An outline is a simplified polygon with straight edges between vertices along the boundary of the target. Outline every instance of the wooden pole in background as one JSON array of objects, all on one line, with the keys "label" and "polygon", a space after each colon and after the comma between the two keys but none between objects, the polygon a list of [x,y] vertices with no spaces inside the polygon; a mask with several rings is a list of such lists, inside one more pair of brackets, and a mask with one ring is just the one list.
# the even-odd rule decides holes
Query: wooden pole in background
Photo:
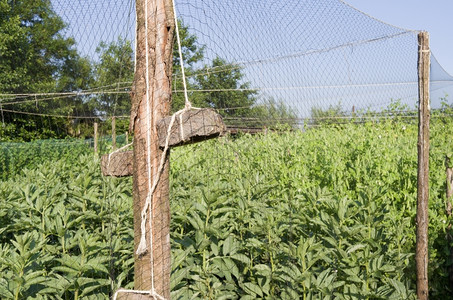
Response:
[{"label": "wooden pole in background", "polygon": [[450,223],[447,228],[447,238],[448,246],[450,254],[450,264],[448,268],[449,278],[449,286],[452,291],[453,289],[453,245],[452,247],[453,242],[453,238],[451,222],[452,210],[453,190],[453,169],[451,166],[450,158],[447,156],[445,161],[446,169],[446,212],[448,223]]},{"label": "wooden pole in background", "polygon": [[[135,261],[134,270],[135,274],[134,283],[134,289],[141,290],[150,290],[153,284],[155,292],[166,299],[170,299],[170,273],[171,269],[170,252],[169,160],[167,155],[162,174],[157,174],[162,152],[158,145],[157,122],[170,114],[171,102],[171,83],[174,18],[171,0],[136,0],[137,20],[137,32],[136,69],[131,96],[132,105],[131,114],[130,131],[134,133],[134,161],[133,188]],[[157,187],[153,194],[152,203],[152,231],[153,249],[149,249],[144,255],[136,255],[141,233],[141,213],[149,193],[150,179],[152,184],[157,178],[159,179]],[[149,210],[146,225],[146,241],[149,248],[150,238]]]},{"label": "wooden pole in background", "polygon": [[418,36],[419,45],[418,66],[419,88],[419,124],[418,147],[418,175],[417,198],[416,235],[416,255],[417,295],[418,299],[428,299],[429,294],[428,283],[428,227],[429,223],[428,216],[429,184],[429,144],[430,98],[429,94],[430,72],[430,63],[429,34],[426,32],[420,32]]},{"label": "wooden pole in background", "polygon": [[112,150],[116,150],[117,146],[116,145],[116,117],[112,117],[112,125],[111,123],[112,130],[111,128],[112,132]]},{"label": "wooden pole in background", "polygon": [[451,162],[449,157],[446,157],[445,166],[446,164],[446,197],[447,201],[446,206],[446,212],[448,217],[451,217],[452,213],[452,205],[451,201],[453,200],[453,169],[451,166]]},{"label": "wooden pole in background", "polygon": [[94,150],[95,154],[98,154],[98,124],[96,121],[94,124]]}]

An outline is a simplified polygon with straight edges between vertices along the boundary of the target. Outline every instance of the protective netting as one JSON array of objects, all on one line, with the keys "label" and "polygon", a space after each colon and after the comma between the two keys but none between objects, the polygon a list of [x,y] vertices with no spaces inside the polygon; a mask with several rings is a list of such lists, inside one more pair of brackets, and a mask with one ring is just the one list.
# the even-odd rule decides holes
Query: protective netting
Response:
[{"label": "protective netting", "polygon": [[[38,141],[30,144],[10,142],[2,144],[0,195],[6,199],[0,206],[1,243],[0,298],[26,297],[97,298],[137,299],[140,294],[156,299],[307,299],[334,297],[351,299],[355,297],[409,299],[414,289],[411,255],[415,237],[412,233],[415,194],[416,109],[418,101],[417,32],[383,23],[338,0],[261,0],[174,0],[183,59],[179,60],[179,47],[169,48],[177,38],[171,29],[173,8],[158,6],[165,1],[57,0],[0,1],[0,33],[14,38],[0,44],[6,50],[0,63],[0,141],[17,141],[67,137],[66,141]],[[453,79],[432,55],[431,62],[432,108],[443,108],[440,120],[446,124],[451,113],[448,94],[452,94]],[[441,135],[451,131],[449,126],[434,128],[435,168],[442,169],[445,146],[452,143]],[[93,125],[98,126],[101,159],[93,155]],[[218,124],[209,112],[221,114],[227,130]],[[436,240],[433,247],[440,253],[445,245]],[[184,90],[181,66],[183,62],[187,79]],[[225,135],[214,141],[203,141],[210,134],[216,136]],[[444,219],[438,218],[436,226],[445,230]],[[445,272],[440,266],[436,271],[442,281]],[[438,188],[443,180],[437,175],[434,186]],[[26,36],[24,40],[12,34],[17,31]],[[112,137],[115,130],[122,134],[129,129],[128,134]],[[215,123],[217,131],[204,130]],[[170,56],[173,67],[163,62]],[[438,200],[435,205],[439,212],[443,208]],[[163,45],[160,53],[153,44]],[[441,199],[440,187],[434,194]],[[256,136],[239,132],[262,133]]]},{"label": "protective netting", "polygon": [[[75,137],[93,136],[93,122],[101,123],[100,129],[107,131],[108,126],[101,126],[110,117],[117,116],[117,128],[125,131],[130,110],[130,92],[134,69],[135,1],[9,1],[1,7],[2,29],[5,35],[12,38],[3,40],[2,67],[2,76],[0,88],[0,103],[2,127],[2,134],[10,140],[31,139],[38,137],[62,138],[68,135]],[[34,131],[35,135],[25,134]]]},{"label": "protective netting", "polygon": [[[398,101],[414,110],[417,102],[417,32],[394,27],[374,19],[340,1],[287,1],[283,4],[272,1],[224,1],[179,1],[177,7],[184,25],[197,37],[196,47],[203,49],[204,57],[196,62],[190,75],[194,83],[193,98],[199,97],[205,102],[222,110],[228,122],[239,125],[266,124],[266,120],[301,123],[306,119],[315,117],[318,110],[325,111],[333,108],[338,110],[338,116],[367,111],[381,112],[393,101]],[[433,59],[433,89],[440,90],[452,84],[452,77],[440,68]],[[226,76],[236,76],[241,78],[233,85],[221,82]],[[439,98],[433,97],[433,107],[439,107]],[[233,96],[238,101],[234,104],[225,100]],[[258,110],[262,106],[265,112]]]},{"label": "protective netting", "polygon": [[[341,119],[358,112],[383,112],[395,101],[414,110],[417,99],[417,47],[416,32],[385,24],[339,1],[288,1],[283,4],[271,1],[257,3],[253,1],[220,2],[208,1],[180,1],[175,3],[181,26],[184,57],[187,65],[188,89],[192,102],[197,106],[215,108],[222,114],[230,127],[271,127],[278,124],[300,125],[317,123],[315,119],[330,109]],[[52,1],[46,5],[64,24],[57,26],[54,39],[66,44],[63,49],[76,51],[62,57],[53,52],[47,64],[61,65],[55,69],[57,79],[42,86],[30,79],[30,84],[4,84],[2,91],[2,123],[8,123],[17,116],[50,129],[54,136],[89,134],[93,119],[119,116],[127,119],[130,111],[130,89],[133,77],[136,15],[134,1],[80,1],[76,2]],[[452,77],[432,58],[432,107],[439,108],[441,100],[451,93]],[[173,82],[173,111],[181,109],[183,101],[183,92],[178,59],[175,54]],[[25,5],[19,5],[3,14],[19,14]],[[30,34],[33,39],[37,33]]]}]

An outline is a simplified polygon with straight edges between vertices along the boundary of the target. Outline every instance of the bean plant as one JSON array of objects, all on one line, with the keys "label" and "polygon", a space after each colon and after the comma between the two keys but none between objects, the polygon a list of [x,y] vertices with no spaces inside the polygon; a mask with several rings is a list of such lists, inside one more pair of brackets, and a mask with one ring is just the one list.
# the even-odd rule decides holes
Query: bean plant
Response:
[{"label": "bean plant", "polygon": [[[172,266],[171,279],[171,295],[173,299],[415,299],[415,220],[417,185],[417,125],[403,119],[359,124],[347,124],[295,131],[228,137],[172,149],[170,184]],[[118,287],[133,288],[133,255],[132,179],[104,177],[100,174],[100,160],[88,149],[83,151],[65,152],[58,157],[39,160],[29,150],[23,159],[33,162],[11,173],[1,174],[0,191],[0,299],[108,299]],[[451,298],[453,291],[448,289],[449,245],[446,238],[451,222],[445,214],[445,174],[444,157],[452,148],[453,127],[450,120],[433,118],[431,129],[429,259],[430,293],[431,298]]]}]

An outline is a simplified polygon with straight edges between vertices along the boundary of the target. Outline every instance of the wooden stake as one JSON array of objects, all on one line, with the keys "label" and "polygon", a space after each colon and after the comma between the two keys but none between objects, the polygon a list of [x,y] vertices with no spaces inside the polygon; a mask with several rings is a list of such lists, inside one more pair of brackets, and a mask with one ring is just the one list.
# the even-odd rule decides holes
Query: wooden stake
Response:
[{"label": "wooden stake", "polygon": [[446,166],[446,213],[448,222],[450,223],[447,228],[447,238],[448,246],[450,254],[450,264],[448,268],[449,278],[449,284],[450,290],[453,290],[453,245],[452,247],[453,241],[453,233],[451,224],[452,210],[453,190],[453,168],[451,168],[450,159],[451,158],[447,157],[445,162]]},{"label": "wooden stake", "polygon": [[98,152],[98,124],[96,121],[94,124],[94,151],[96,155]]},{"label": "wooden stake", "polygon": [[[156,128],[158,121],[169,115],[171,100],[171,82],[174,23],[172,4],[171,0],[136,0],[137,18],[137,44],[136,71],[132,89],[131,132],[134,132],[134,155],[133,174],[134,189],[133,193],[134,217],[135,253],[140,241],[141,213],[146,201],[149,191],[150,182],[159,179],[158,184],[152,199],[152,232],[153,248],[148,250],[145,254],[140,256],[135,254],[135,277],[134,288],[138,290],[151,290],[153,284],[155,292],[166,299],[170,299],[170,240],[169,171],[169,161],[167,156],[162,173],[157,174],[162,152],[158,144],[158,138]],[[149,247],[150,237],[149,216],[146,223],[146,240]],[[146,19],[148,25],[146,31],[145,24]]]},{"label": "wooden stake", "polygon": [[116,150],[117,146],[116,145],[116,117],[112,117],[112,125],[111,123],[112,129],[112,150]]},{"label": "wooden stake", "polygon": [[418,147],[418,176],[417,199],[416,234],[416,255],[417,295],[418,299],[428,299],[429,294],[428,283],[428,224],[429,226],[428,213],[429,185],[429,143],[430,99],[429,92],[430,70],[429,34],[426,32],[420,32],[418,36],[419,46],[418,74],[419,80],[419,124]]},{"label": "wooden stake", "polygon": [[451,201],[453,200],[453,168],[450,167],[450,158],[446,156],[445,166],[446,164],[446,197],[447,201],[446,206],[446,212],[448,217],[451,217],[452,213],[452,205]]}]

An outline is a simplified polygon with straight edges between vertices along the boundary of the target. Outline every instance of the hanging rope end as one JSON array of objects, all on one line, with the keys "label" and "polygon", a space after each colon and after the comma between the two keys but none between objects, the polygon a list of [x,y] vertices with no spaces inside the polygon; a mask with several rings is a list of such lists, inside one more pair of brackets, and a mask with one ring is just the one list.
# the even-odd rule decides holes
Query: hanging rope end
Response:
[{"label": "hanging rope end", "polygon": [[136,255],[141,256],[147,253],[148,250],[146,244],[146,239],[142,237],[136,251]]},{"label": "hanging rope end", "polygon": [[[140,229],[141,235],[139,244],[136,251],[136,254],[140,256],[146,254],[147,250],[146,237],[146,230],[147,210],[151,209],[152,195],[152,190],[149,195],[147,197],[145,204],[141,213],[141,225]],[[150,189],[154,190],[155,186]]]}]

